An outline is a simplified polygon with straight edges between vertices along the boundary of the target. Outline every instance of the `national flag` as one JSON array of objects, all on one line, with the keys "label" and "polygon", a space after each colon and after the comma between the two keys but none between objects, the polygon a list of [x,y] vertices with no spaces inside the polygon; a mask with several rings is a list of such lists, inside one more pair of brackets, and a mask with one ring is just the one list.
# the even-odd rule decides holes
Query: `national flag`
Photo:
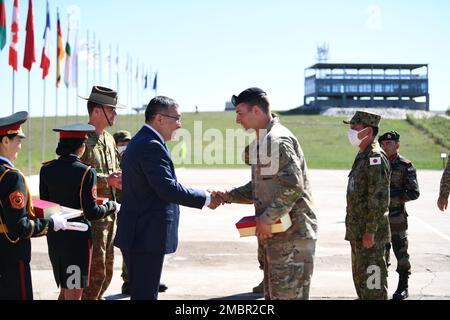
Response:
[{"label": "national flag", "polygon": [[61,77],[61,68],[60,66],[65,54],[64,54],[62,33],[60,21],[59,10],[57,12],[57,56],[56,85],[57,89],[60,85]]},{"label": "national flag", "polygon": [[18,0],[14,0],[13,14],[12,18],[11,31],[11,40],[9,50],[9,64],[17,73],[18,67],[18,53],[19,19],[19,15]]},{"label": "national flag", "polygon": [[156,71],[153,83],[153,90],[155,90],[156,92],[157,88],[157,73]]},{"label": "national flag", "polygon": [[29,0],[29,4],[28,11],[26,26],[26,36],[25,49],[23,65],[28,71],[31,71],[32,65],[36,60],[35,55],[34,31],[34,22],[33,11],[32,0]]},{"label": "national flag", "polygon": [[50,51],[51,53],[50,46],[50,42],[51,40],[50,35],[51,25],[50,23],[49,4],[47,0],[46,20],[46,24],[44,33],[43,38],[44,45],[42,51],[40,67],[43,71],[42,79],[45,79],[48,74],[50,66]]},{"label": "national flag", "polygon": [[69,42],[70,36],[70,18],[69,16],[68,23],[68,29],[66,43],[65,49],[66,57],[65,67],[64,82],[67,88],[70,86],[70,82],[71,76],[70,77],[71,70],[71,66],[70,68],[71,62],[71,47]]},{"label": "national flag", "polygon": [[5,47],[6,43],[6,12],[4,0],[0,0],[0,52]]},{"label": "national flag", "polygon": [[76,32],[74,44],[74,48],[72,56],[72,65],[71,80],[72,86],[77,87],[78,87],[78,51],[79,47],[78,38],[78,32]]},{"label": "national flag", "polygon": [[148,74],[146,73],[144,77],[144,89],[147,89],[148,85]]}]

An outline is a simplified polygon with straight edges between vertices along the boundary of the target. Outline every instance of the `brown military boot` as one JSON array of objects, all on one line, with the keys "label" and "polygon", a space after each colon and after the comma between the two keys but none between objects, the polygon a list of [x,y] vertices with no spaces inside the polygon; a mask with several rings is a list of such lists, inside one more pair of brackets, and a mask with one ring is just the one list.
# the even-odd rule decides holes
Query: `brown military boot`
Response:
[{"label": "brown military boot", "polygon": [[253,293],[262,294],[264,293],[264,279],[262,282],[252,289],[252,291]]},{"label": "brown military boot", "polygon": [[403,300],[409,297],[408,288],[408,279],[409,275],[406,273],[402,273],[400,274],[399,275],[399,281],[397,289],[393,295],[393,300]]}]

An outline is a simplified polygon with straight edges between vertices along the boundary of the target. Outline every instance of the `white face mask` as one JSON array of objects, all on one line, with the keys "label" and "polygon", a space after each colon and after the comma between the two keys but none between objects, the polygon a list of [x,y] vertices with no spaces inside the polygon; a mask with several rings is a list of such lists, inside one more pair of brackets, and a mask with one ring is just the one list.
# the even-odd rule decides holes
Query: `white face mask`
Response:
[{"label": "white face mask", "polygon": [[119,146],[117,147],[120,154],[121,154],[125,151],[127,146]]},{"label": "white face mask", "polygon": [[359,131],[354,130],[350,128],[348,130],[348,139],[351,145],[357,147],[361,144],[362,140],[358,138]]}]

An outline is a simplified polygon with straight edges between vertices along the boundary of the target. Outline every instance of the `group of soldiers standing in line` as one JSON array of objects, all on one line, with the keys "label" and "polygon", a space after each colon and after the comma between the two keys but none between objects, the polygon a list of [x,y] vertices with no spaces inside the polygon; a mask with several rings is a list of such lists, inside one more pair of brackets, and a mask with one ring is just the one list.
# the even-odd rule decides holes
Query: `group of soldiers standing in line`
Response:
[{"label": "group of soldiers standing in line", "polygon": [[[31,250],[30,238],[48,235],[49,252],[56,282],[61,288],[60,299],[98,300],[102,298],[111,281],[113,271],[115,220],[120,207],[121,174],[120,163],[121,154],[131,137],[128,132],[120,132],[114,137],[104,129],[114,124],[117,116],[116,109],[122,107],[117,100],[117,92],[103,87],[93,87],[88,103],[89,125],[71,125],[53,129],[61,135],[56,153],[61,157],[43,164],[40,174],[40,198],[66,206],[83,210],[84,215],[76,220],[87,224],[90,230],[83,232],[67,229],[66,220],[57,213],[48,218],[36,219],[25,178],[13,165],[20,147],[20,140],[25,137],[20,129],[28,115],[24,112],[0,119],[0,299],[33,299],[30,268]],[[279,166],[277,172],[264,176],[265,165],[256,157],[256,163],[248,163],[252,168],[252,180],[249,184],[225,192],[214,192],[212,196],[221,198],[221,203],[243,203],[254,204],[257,218],[258,256],[264,272],[264,294],[267,299],[308,299],[317,237],[317,219],[314,213],[305,157],[297,139],[271,112],[266,93],[258,88],[249,88],[233,98],[236,109],[236,121],[246,129],[267,130],[246,149],[246,159],[250,158],[248,153],[259,151],[263,144],[276,141]],[[358,110],[349,122],[348,140],[359,150],[350,172],[347,190],[346,240],[350,242],[354,283],[359,299],[387,299],[387,270],[389,263],[389,253],[391,246],[398,261],[399,284],[392,298],[399,300],[408,298],[408,280],[411,270],[408,251],[406,202],[417,199],[419,195],[416,171],[412,163],[399,154],[400,134],[395,131],[386,132],[376,140],[381,116]],[[450,186],[450,160],[442,176],[438,207],[442,211],[447,208]],[[283,233],[271,234],[270,227],[282,214],[290,214],[293,226]],[[73,265],[81,266],[81,281],[75,288],[66,269]],[[97,204],[97,196],[109,199],[106,203]],[[122,270],[126,284],[126,265]]]}]

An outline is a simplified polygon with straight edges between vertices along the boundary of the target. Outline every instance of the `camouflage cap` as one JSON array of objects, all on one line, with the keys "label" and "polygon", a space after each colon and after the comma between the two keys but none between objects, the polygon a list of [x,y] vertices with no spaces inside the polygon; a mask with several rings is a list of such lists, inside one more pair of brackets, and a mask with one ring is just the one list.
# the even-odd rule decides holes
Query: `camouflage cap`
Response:
[{"label": "camouflage cap", "polygon": [[361,124],[374,127],[379,127],[380,119],[381,121],[381,117],[380,115],[364,111],[356,111],[356,112],[350,121],[342,121],[346,124]]},{"label": "camouflage cap", "polygon": [[130,132],[125,130],[120,130],[122,131],[115,132],[113,136],[117,144],[117,142],[120,142],[127,141],[131,140],[131,136]]},{"label": "camouflage cap", "polygon": [[379,137],[378,142],[384,141],[386,140],[390,140],[399,141],[400,139],[400,135],[397,131],[393,130],[391,131],[389,131],[383,134]]}]

